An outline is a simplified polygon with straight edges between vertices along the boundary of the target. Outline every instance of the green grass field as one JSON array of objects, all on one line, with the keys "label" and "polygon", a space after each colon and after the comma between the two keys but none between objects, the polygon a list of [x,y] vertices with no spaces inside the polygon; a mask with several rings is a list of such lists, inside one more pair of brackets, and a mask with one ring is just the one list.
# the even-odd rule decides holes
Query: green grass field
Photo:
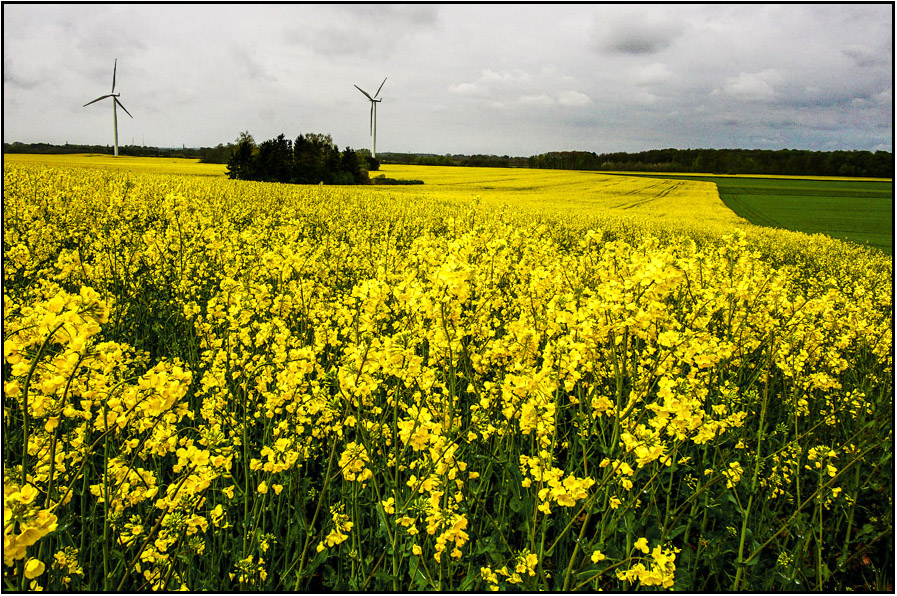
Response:
[{"label": "green grass field", "polygon": [[[688,179],[716,182],[722,202],[738,215],[757,225],[781,228],[808,233],[823,233],[835,238],[872,246],[888,254],[893,253],[893,182],[880,180],[853,180],[829,179],[692,176],[681,176]],[[655,177],[674,178],[679,176],[659,175]]]}]

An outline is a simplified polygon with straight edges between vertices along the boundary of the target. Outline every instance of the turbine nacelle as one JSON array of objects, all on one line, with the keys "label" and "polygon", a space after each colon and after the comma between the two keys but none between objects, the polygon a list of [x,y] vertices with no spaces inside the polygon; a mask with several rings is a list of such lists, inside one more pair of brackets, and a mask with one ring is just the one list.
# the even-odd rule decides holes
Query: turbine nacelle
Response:
[{"label": "turbine nacelle", "polygon": [[133,117],[118,99],[120,97],[120,93],[116,94],[110,94],[104,95],[83,105],[83,108],[96,102],[107,98],[112,97],[117,106],[122,108],[129,116],[133,118]]},{"label": "turbine nacelle", "polygon": [[353,85],[371,101],[382,101],[382,99],[376,99],[378,96],[380,91],[388,78],[384,78],[384,80],[373,97],[365,91],[356,85]]}]

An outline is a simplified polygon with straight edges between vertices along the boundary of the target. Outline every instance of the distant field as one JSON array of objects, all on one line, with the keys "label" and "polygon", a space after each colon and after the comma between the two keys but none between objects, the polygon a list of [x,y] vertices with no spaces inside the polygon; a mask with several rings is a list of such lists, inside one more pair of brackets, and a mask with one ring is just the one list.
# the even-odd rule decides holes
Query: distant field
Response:
[{"label": "distant field", "polygon": [[58,155],[42,154],[3,154],[4,163],[13,163],[43,165],[58,167],[85,167],[136,172],[180,175],[223,176],[226,170],[226,166],[222,164],[210,164],[202,163],[197,159],[122,156],[114,157],[110,155],[92,154],[62,154]]},{"label": "distant field", "polygon": [[[558,170],[533,170],[522,168],[479,168],[391,165],[385,163],[377,173],[396,178],[424,180],[423,186],[377,186],[375,192],[397,195],[420,195],[447,200],[465,200],[475,197],[485,203],[540,207],[548,210],[571,209],[590,214],[611,212],[662,221],[698,218],[702,221],[737,225],[740,217],[756,225],[810,233],[823,233],[835,238],[869,245],[890,254],[893,250],[893,181],[877,179],[850,179],[767,176],[761,177],[672,174],[619,174]],[[113,157],[108,155],[42,155],[4,154],[4,162],[99,168],[146,173],[224,176],[225,166],[178,158]],[[716,184],[719,196],[708,186],[707,181]],[[640,184],[639,178],[654,179]]]},{"label": "distant field", "polygon": [[[701,223],[736,225],[744,222],[721,202],[713,185],[699,180],[661,180],[609,175],[595,172],[526,169],[522,168],[483,168],[391,165],[384,164],[373,176],[382,174],[391,178],[424,180],[424,185],[367,187],[371,192],[387,196],[420,197],[455,202],[478,201],[487,205],[508,205],[554,212],[573,211],[584,216],[613,214],[644,220],[679,223],[700,217]],[[153,174],[215,176],[223,177],[227,167],[221,164],[202,164],[199,160],[80,154],[56,155],[9,154],[4,156],[4,163],[94,168]]]},{"label": "distant field", "polygon": [[893,182],[889,180],[871,179],[822,179],[775,177],[693,176],[660,174],[655,177],[708,181],[716,183],[723,203],[738,215],[757,225],[780,228],[808,233],[823,233],[836,238],[870,245],[891,255],[893,248]]},{"label": "distant field", "polygon": [[571,211],[584,215],[605,215],[622,216],[657,222],[678,223],[689,221],[711,224],[740,225],[746,223],[721,202],[713,185],[701,180],[656,180],[584,171],[507,168],[402,165],[383,164],[379,173],[398,179],[416,179],[424,181],[425,185],[376,187],[381,191],[394,195],[427,197],[455,201],[478,200],[485,204],[516,206],[547,211]]},{"label": "distant field", "polygon": [[893,182],[865,182],[798,180],[790,181],[766,179],[729,179],[718,184],[721,200],[736,213],[756,224],[814,233],[824,233],[836,238],[853,241],[861,244],[866,243],[890,254],[893,243]]}]

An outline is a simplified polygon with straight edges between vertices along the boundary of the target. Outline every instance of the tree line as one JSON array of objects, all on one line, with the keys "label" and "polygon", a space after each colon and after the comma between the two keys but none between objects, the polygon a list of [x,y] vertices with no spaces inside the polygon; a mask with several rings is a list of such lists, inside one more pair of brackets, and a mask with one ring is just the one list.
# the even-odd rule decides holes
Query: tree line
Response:
[{"label": "tree line", "polygon": [[893,153],[883,151],[817,151],[784,149],[778,150],[730,149],[669,149],[629,152],[600,153],[581,151],[555,151],[527,157],[484,155],[401,153],[381,152],[378,157],[386,164],[538,168],[603,171],[668,172],[722,174],[761,174],[872,177],[892,178],[894,173]]},{"label": "tree line", "polygon": [[[107,145],[69,144],[57,145],[46,143],[30,143],[14,142],[12,143],[3,143],[3,153],[15,154],[113,154],[113,146]],[[142,157],[154,157],[200,159],[202,160],[204,155],[216,152],[214,148],[190,148],[186,147],[176,148],[160,147],[130,144],[132,145],[119,145],[119,155]],[[225,146],[219,145],[219,149]],[[217,163],[225,163],[226,160]]]},{"label": "tree line", "polygon": [[258,145],[247,131],[240,135],[227,162],[227,176],[233,179],[302,184],[370,184],[369,171],[379,169],[379,162],[367,155],[360,155],[348,146],[341,152],[329,134],[310,133],[300,136],[294,141],[287,139],[283,133]]},{"label": "tree line", "polygon": [[664,149],[630,153],[621,152],[596,154],[592,152],[574,151],[551,152],[530,157],[526,165],[531,168],[620,171],[675,172],[721,174],[755,174],[872,177],[892,178],[894,173],[893,153],[883,151],[835,151],[720,149]]},{"label": "tree line", "polygon": [[[372,159],[368,150],[362,149],[355,152],[362,167],[369,171],[376,170],[380,163],[400,164],[487,167],[517,167],[610,171],[707,173],[712,174],[762,174],[871,177],[894,178],[893,153],[884,151],[819,151],[784,149],[780,150],[728,149],[668,149],[632,152],[599,153],[580,151],[555,151],[527,157],[514,156],[380,152],[379,161]],[[133,156],[194,158],[206,163],[229,163],[237,150],[239,141],[235,143],[219,144],[215,147],[186,148],[164,148],[127,145],[120,147],[120,154]],[[112,146],[34,143],[3,143],[3,153],[61,154],[66,153],[112,153]],[[266,147],[266,155],[276,156],[283,152],[282,142],[278,147]],[[261,149],[251,140],[252,152]],[[331,150],[322,151],[330,153],[330,164],[335,163]],[[307,135],[314,139],[317,135]]]},{"label": "tree line", "polygon": [[378,158],[382,164],[418,165],[457,166],[478,167],[528,167],[528,157],[513,157],[506,155],[501,156],[482,154],[469,155],[461,154],[447,154],[443,155],[424,153],[412,153],[378,152]]},{"label": "tree line", "polygon": [[[197,159],[204,163],[215,163],[226,164],[234,151],[235,143],[219,144],[215,147],[161,147],[129,144],[119,146],[119,155],[139,157],[153,157]],[[3,143],[3,153],[16,154],[113,154],[113,147],[109,145],[64,144],[60,145],[45,143],[24,143],[16,141],[12,143]]]}]

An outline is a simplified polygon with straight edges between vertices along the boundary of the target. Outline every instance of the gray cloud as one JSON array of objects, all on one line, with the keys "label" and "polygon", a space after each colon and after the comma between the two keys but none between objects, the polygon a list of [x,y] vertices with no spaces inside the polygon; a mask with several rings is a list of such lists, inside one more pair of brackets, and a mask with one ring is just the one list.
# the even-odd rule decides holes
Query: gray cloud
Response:
[{"label": "gray cloud", "polygon": [[635,54],[653,54],[665,48],[671,43],[672,39],[667,33],[649,29],[639,26],[627,31],[615,31],[607,37],[602,45],[606,49],[622,53]]},{"label": "gray cloud", "polygon": [[3,79],[4,87],[9,86],[16,89],[27,91],[34,90],[44,83],[44,78],[32,71],[30,72],[22,68],[22,63],[6,54],[3,60]]},{"label": "gray cloud", "polygon": [[869,46],[862,44],[849,44],[841,50],[843,54],[851,59],[856,66],[861,67],[884,65],[888,63],[888,55],[882,55]]},{"label": "gray cloud", "polygon": [[284,33],[284,40],[324,56],[371,55],[381,56],[391,54],[410,37],[412,38],[437,27],[439,23],[439,7],[430,5],[334,5],[318,8],[331,18],[323,19],[314,18],[289,25]]},{"label": "gray cloud", "polygon": [[604,7],[596,25],[597,47],[601,50],[613,53],[640,55],[645,54],[654,54],[668,47],[682,34],[683,28],[678,19],[670,14],[659,14],[644,6],[626,6],[617,5]]}]

